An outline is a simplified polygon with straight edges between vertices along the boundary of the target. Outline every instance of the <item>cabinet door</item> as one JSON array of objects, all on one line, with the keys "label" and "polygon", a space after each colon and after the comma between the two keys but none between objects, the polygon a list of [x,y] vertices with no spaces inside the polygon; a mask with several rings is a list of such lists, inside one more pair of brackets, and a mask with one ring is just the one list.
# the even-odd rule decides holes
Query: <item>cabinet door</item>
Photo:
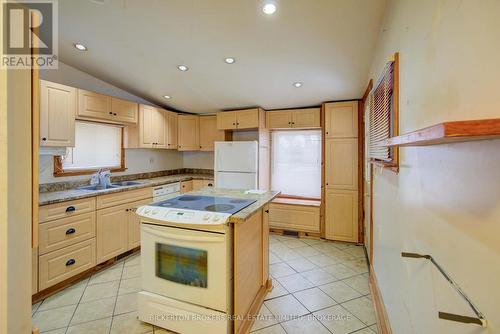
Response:
[{"label": "cabinet door", "polygon": [[38,291],[38,249],[36,248],[32,248],[32,295],[36,294]]},{"label": "cabinet door", "polygon": [[204,180],[198,180],[194,179],[196,180],[192,180],[192,190],[196,190],[201,189],[205,187],[205,183]]},{"label": "cabinet door", "polygon": [[284,110],[282,111],[275,111],[267,112],[266,115],[266,127],[269,129],[276,129],[291,128],[292,126],[292,114],[290,110]]},{"label": "cabinet door", "polygon": [[176,113],[172,112],[167,112],[166,115],[167,122],[166,125],[166,130],[167,148],[170,149],[177,149],[178,147],[178,117]]},{"label": "cabinet door", "polygon": [[270,205],[268,204],[263,207],[262,225],[262,229],[263,257],[263,268],[262,285],[266,285],[269,278],[269,223]]},{"label": "cabinet door", "polygon": [[308,109],[304,109],[294,110],[292,113],[292,126],[295,128],[320,128],[320,108],[312,108]]},{"label": "cabinet door", "polygon": [[349,102],[327,103],[325,105],[325,130],[326,138],[350,138],[358,136],[358,101],[351,101]]},{"label": "cabinet door", "polygon": [[236,114],[236,119],[237,129],[243,129],[258,128],[259,126],[259,109],[249,109],[247,110],[237,111]]},{"label": "cabinet door", "polygon": [[151,106],[143,105],[139,105],[139,148],[152,148],[155,141],[153,130],[154,114],[157,109]]},{"label": "cabinet door", "polygon": [[138,104],[133,102],[112,97],[111,100],[111,111],[113,116],[111,119],[114,121],[124,123],[129,123],[136,124],[138,120]]},{"label": "cabinet door", "polygon": [[355,138],[348,138],[346,139],[327,139],[325,145],[325,177],[326,187],[330,188],[350,190],[354,190],[358,189],[358,140]]},{"label": "cabinet door", "polygon": [[178,151],[194,151],[199,150],[200,143],[199,140],[199,116],[183,115],[178,115]]},{"label": "cabinet door", "polygon": [[126,209],[128,216],[128,240],[127,238],[128,250],[141,246],[140,245],[140,227],[141,221],[140,216],[136,214],[136,209],[141,206],[151,203],[151,198],[146,200],[138,201],[130,204],[128,209]]},{"label": "cabinet door", "polygon": [[216,118],[217,116],[217,128],[220,130],[232,129],[236,129],[236,112],[218,112]]},{"label": "cabinet door", "polygon": [[109,120],[113,120],[113,113],[111,110],[111,97],[93,92],[87,91],[82,89],[78,89],[78,110],[77,117],[86,119]]},{"label": "cabinet door", "polygon": [[127,237],[128,231],[128,218],[127,205],[122,205],[120,206],[113,207],[106,209],[98,210],[96,217],[97,225],[96,223],[97,231],[96,235],[97,243],[97,264],[101,263],[122,253],[127,251],[128,243]]},{"label": "cabinet door", "polygon": [[152,124],[153,128],[153,133],[154,137],[153,146],[155,148],[167,148],[166,141],[166,126],[165,111],[161,109],[155,109],[153,112],[153,118],[152,116],[153,122]]},{"label": "cabinet door", "polygon": [[193,190],[193,180],[188,180],[190,181],[185,181],[181,182],[181,186],[180,191],[181,193],[185,193]]},{"label": "cabinet door", "polygon": [[40,143],[41,146],[48,146],[71,147],[75,145],[75,117],[77,106],[77,91],[75,88],[42,80],[40,82],[40,134],[41,138]]},{"label": "cabinet door", "polygon": [[325,200],[325,235],[327,239],[350,242],[358,242],[358,191],[338,190],[327,190]]},{"label": "cabinet door", "polygon": [[202,151],[214,151],[214,141],[224,141],[225,135],[223,130],[217,130],[217,121],[216,116],[200,116],[200,127],[199,131],[200,149]]}]

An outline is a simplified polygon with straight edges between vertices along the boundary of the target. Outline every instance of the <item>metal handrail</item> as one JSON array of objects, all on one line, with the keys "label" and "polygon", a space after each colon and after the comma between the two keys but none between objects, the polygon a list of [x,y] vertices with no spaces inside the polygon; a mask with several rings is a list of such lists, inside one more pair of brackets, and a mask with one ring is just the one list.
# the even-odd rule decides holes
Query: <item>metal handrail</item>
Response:
[{"label": "metal handrail", "polygon": [[464,323],[471,323],[479,325],[483,327],[487,327],[487,321],[483,314],[479,310],[465,293],[458,285],[444,270],[435,260],[431,255],[423,255],[415,253],[403,252],[401,254],[402,257],[411,258],[423,258],[431,261],[438,270],[452,286],[457,292],[467,303],[473,311],[477,317],[472,317],[443,312],[438,313],[439,318],[447,320],[459,322]]}]

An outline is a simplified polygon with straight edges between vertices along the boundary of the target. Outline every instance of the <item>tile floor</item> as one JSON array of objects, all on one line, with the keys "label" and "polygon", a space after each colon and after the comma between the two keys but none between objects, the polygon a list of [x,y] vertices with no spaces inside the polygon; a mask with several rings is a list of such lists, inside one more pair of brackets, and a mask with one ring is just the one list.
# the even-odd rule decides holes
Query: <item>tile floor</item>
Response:
[{"label": "tile floor", "polygon": [[[363,248],[349,244],[271,235],[270,240],[270,273],[273,279],[274,288],[266,298],[252,330],[252,334],[345,334],[349,333],[362,334],[372,334],[377,332],[376,322],[368,286],[368,271]],[[141,322],[137,318],[137,292],[140,288],[140,256],[134,255],[52,296],[33,306],[33,323],[44,334],[99,334],[104,333],[109,334],[172,333]]]}]

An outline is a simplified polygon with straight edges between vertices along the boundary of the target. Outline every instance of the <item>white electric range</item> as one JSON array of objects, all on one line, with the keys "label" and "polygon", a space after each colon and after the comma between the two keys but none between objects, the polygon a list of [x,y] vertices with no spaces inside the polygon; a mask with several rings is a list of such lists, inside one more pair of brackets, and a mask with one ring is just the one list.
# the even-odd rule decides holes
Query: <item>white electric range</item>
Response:
[{"label": "white electric range", "polygon": [[232,323],[228,317],[232,312],[232,281],[233,277],[232,258],[232,232],[227,223],[230,216],[255,202],[251,199],[190,195],[184,195],[141,207],[136,212],[142,217],[141,232],[142,290],[138,298],[139,320],[183,334],[211,333],[216,334],[232,332]]}]

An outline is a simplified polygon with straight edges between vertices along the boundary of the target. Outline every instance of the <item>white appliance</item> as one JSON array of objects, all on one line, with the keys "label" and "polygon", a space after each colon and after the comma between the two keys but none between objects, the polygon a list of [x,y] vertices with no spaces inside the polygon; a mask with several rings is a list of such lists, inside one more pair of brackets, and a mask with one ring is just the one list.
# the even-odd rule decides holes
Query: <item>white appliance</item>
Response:
[{"label": "white appliance", "polygon": [[153,188],[153,202],[158,202],[172,196],[167,196],[169,195],[176,194],[180,194],[180,182],[174,182],[176,183],[167,184],[158,186]]},{"label": "white appliance", "polygon": [[232,142],[215,142],[215,159],[214,163],[215,179],[215,184],[216,188],[236,189],[258,189],[258,141],[234,141]]}]

